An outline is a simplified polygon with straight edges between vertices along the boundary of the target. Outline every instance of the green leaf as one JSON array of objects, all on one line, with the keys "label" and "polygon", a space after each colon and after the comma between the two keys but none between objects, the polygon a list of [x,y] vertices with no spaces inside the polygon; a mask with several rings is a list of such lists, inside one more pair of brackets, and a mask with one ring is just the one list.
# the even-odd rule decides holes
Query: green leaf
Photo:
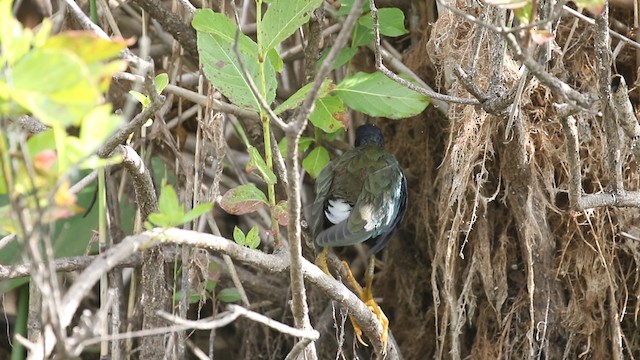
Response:
[{"label": "green leaf", "polygon": [[346,127],[344,126],[348,121],[345,106],[342,100],[338,96],[332,95],[317,99],[315,108],[309,118],[312,124],[327,133],[331,133],[339,130]]},{"label": "green leaf", "polygon": [[324,147],[318,146],[312,150],[310,154],[303,160],[302,164],[304,169],[314,178],[316,178],[320,172],[326,165],[330,159],[328,151]]},{"label": "green leaf", "polygon": [[519,21],[523,24],[525,25],[530,23],[531,22],[532,10],[532,6],[531,2],[525,2],[527,3],[523,6],[513,9],[514,14]]},{"label": "green leaf", "polygon": [[220,301],[228,303],[240,301],[241,299],[240,295],[238,291],[235,287],[231,287],[233,288],[227,288],[223,289],[218,293],[217,298]]},{"label": "green leaf", "polygon": [[[379,28],[380,34],[385,36],[394,37],[400,36],[409,32],[404,25],[405,19],[404,14],[399,8],[382,8],[378,10]],[[359,24],[369,29],[373,30],[373,21],[371,13],[369,13],[362,16],[358,21]]]},{"label": "green leaf", "polygon": [[337,94],[350,108],[374,117],[385,117],[393,119],[400,119],[416,115],[423,111],[429,103],[429,99],[425,96],[403,86],[390,79],[380,72],[370,73],[359,72],[353,76],[345,79],[334,89],[333,93]]},{"label": "green leaf", "polygon": [[184,206],[180,203],[177,195],[175,191],[171,185],[165,184],[162,189],[158,202],[158,212],[165,215],[177,219],[175,220],[182,219],[184,215]]},{"label": "green leaf", "polygon": [[[194,304],[199,302],[204,299],[204,294],[192,292],[189,292],[188,297],[188,303],[190,304]],[[185,297],[185,290],[181,290],[173,294],[173,301],[177,302],[181,300]]]},{"label": "green leaf", "polygon": [[204,282],[205,291],[212,292],[214,291],[218,281],[216,280],[208,280]]},{"label": "green leaf", "polygon": [[139,102],[142,104],[143,108],[146,108],[151,102],[148,96],[134,90],[130,90],[129,93],[131,95]]},{"label": "green leaf", "polygon": [[374,39],[373,31],[370,29],[358,23],[354,28],[352,35],[352,42],[351,47],[354,48],[371,44]]},{"label": "green leaf", "polygon": [[[285,111],[294,109],[300,105],[304,100],[312,88],[314,83],[308,83],[302,87],[281,104],[274,110],[275,115],[279,115]],[[318,94],[318,98],[325,96],[333,88],[331,80],[325,80],[322,84],[319,90]]]},{"label": "green leaf", "polygon": [[261,54],[264,54],[275,47],[294,33],[302,25],[308,22],[311,12],[317,8],[322,4],[322,0],[278,0],[270,3],[268,8],[262,20],[262,25],[259,31],[258,37],[261,49]]},{"label": "green leaf", "polygon": [[150,214],[148,217],[149,222],[154,225],[159,227],[166,228],[178,226],[199,216],[203,213],[210,210],[213,204],[202,204],[191,210],[189,213],[185,214],[184,206],[179,201],[177,194],[171,185],[164,184],[158,202],[158,212]]},{"label": "green leaf", "polygon": [[182,223],[186,223],[193,220],[210,211],[213,207],[213,203],[204,203],[198,205],[189,211],[184,215],[182,219]]},{"label": "green leaf", "polygon": [[[110,103],[96,107],[83,119],[79,137],[80,141],[83,146],[83,151],[82,158],[90,154],[102,144],[104,140],[105,140],[118,129],[122,122],[122,118],[120,116],[112,114]],[[79,157],[72,162],[75,162],[81,160]]]},{"label": "green leaf", "polygon": [[235,215],[241,215],[255,211],[265,204],[268,204],[265,194],[253,184],[248,184],[244,185],[241,185],[226,192],[222,197],[220,201],[220,206],[228,213]]},{"label": "green leaf", "polygon": [[[315,139],[308,137],[301,136],[298,143],[298,148],[300,153],[304,153],[308,149],[311,144],[315,142]],[[286,157],[287,155],[288,140],[286,137],[282,138],[278,145],[278,147],[283,157]]]},{"label": "green leaf", "polygon": [[49,49],[67,50],[76,54],[88,64],[110,59],[117,57],[122,50],[128,46],[124,39],[105,39],[101,38],[95,33],[87,31],[68,31],[53,36],[48,39],[42,47]]},{"label": "green leaf", "polygon": [[168,74],[164,73],[160,74],[155,77],[155,87],[158,94],[160,94],[165,88],[168,84],[169,80],[168,78]]},{"label": "green leaf", "polygon": [[242,232],[243,231],[236,226],[234,227],[233,236],[234,240],[237,244],[245,246],[243,245],[246,243],[246,239],[245,234]]},{"label": "green leaf", "polygon": [[245,241],[245,246],[246,246],[252,249],[256,249],[260,244],[261,240],[259,236],[259,228],[255,225],[254,225],[251,230],[247,233]]},{"label": "green leaf", "polygon": [[[358,50],[357,47],[348,47],[340,49],[340,50],[333,65],[332,64],[331,70],[334,70],[342,66],[348,62],[354,57]],[[325,49],[316,64],[316,68],[319,69],[323,64],[331,49],[331,47]]]},{"label": "green leaf", "polygon": [[[259,102],[252,92],[233,49],[237,27],[229,18],[222,14],[216,13],[209,9],[197,10],[192,23],[193,27],[197,30],[197,40],[200,59],[206,76],[216,88],[236,105],[245,109],[253,111],[259,111]],[[254,79],[260,79],[260,70],[258,64],[258,53],[257,44],[241,32],[238,37],[238,52],[249,75]],[[266,92],[264,96],[267,103],[271,104],[275,98],[275,92],[277,85],[274,66],[268,58],[264,63],[264,77],[266,84]]]},{"label": "green leaf", "polygon": [[22,25],[14,18],[11,6],[13,1],[0,1],[0,44],[2,44],[2,51],[0,54],[0,63],[3,68],[5,63],[11,65],[29,51],[34,35],[30,29],[23,29]]},{"label": "green leaf", "polygon": [[[338,3],[340,3],[340,7],[337,13],[337,15],[341,16],[345,16],[348,15],[352,8],[353,8],[354,0],[342,0]],[[369,7],[369,5],[368,1],[364,1],[362,5],[362,8],[361,13],[365,11],[368,11]]]},{"label": "green leaf", "polygon": [[11,79],[9,90],[9,94],[15,102],[29,111],[46,125],[66,127],[79,124],[83,117],[99,103],[101,95],[85,63],[76,55],[67,51],[37,48],[32,50],[19,60],[9,72]]},{"label": "green leaf", "polygon": [[250,156],[250,160],[247,164],[246,168],[248,172],[256,169],[263,180],[268,184],[275,184],[277,181],[276,177],[272,170],[268,168],[265,162],[260,154],[256,148],[252,146],[249,146],[248,149]]},{"label": "green leaf", "polygon": [[268,59],[274,67],[275,71],[280,72],[283,70],[283,61],[278,52],[276,49],[270,49],[272,50],[268,51],[267,56]]},{"label": "green leaf", "polygon": [[55,140],[53,131],[47,131],[38,133],[31,136],[27,141],[27,147],[29,151],[29,154],[32,158],[43,151],[56,149]]}]

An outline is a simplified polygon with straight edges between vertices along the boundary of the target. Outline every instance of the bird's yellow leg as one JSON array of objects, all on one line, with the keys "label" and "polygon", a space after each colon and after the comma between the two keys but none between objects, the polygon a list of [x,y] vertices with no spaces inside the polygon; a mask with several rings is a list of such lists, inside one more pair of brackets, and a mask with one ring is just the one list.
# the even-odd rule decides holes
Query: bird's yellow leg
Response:
[{"label": "bird's yellow leg", "polygon": [[374,314],[380,323],[382,327],[382,332],[380,340],[383,344],[383,351],[387,352],[386,351],[388,339],[388,333],[389,323],[388,319],[384,313],[379,305],[375,302],[372,291],[372,286],[374,274],[375,266],[375,256],[371,256],[369,260],[369,265],[366,272],[365,277],[365,287],[363,291],[364,296],[362,298],[365,303]]},{"label": "bird's yellow leg", "polygon": [[[383,349],[386,353],[386,349],[388,340],[388,333],[389,321],[379,305],[374,300],[372,292],[372,285],[375,266],[375,257],[371,256],[365,276],[365,288],[363,289],[355,279],[347,263],[343,260],[343,265],[347,273],[347,279],[353,288],[356,294],[369,308],[374,314],[382,326],[382,334],[380,339],[383,344]],[[362,330],[355,320],[351,317],[350,317],[357,340],[365,346],[369,346],[362,340]]]},{"label": "bird's yellow leg", "polygon": [[328,275],[331,276],[331,274],[328,268],[328,257],[329,247],[324,247],[323,249],[317,257],[314,263]]}]

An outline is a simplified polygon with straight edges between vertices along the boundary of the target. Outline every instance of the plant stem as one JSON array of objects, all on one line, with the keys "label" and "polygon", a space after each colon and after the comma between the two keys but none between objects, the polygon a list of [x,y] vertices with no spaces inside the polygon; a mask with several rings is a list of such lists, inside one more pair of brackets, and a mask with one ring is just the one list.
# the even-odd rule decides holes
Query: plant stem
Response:
[{"label": "plant stem", "polygon": [[[256,0],[256,21],[257,29],[258,55],[260,96],[266,100],[266,83],[264,67],[264,63],[267,53],[263,53],[261,29],[262,7],[262,0]],[[265,158],[265,162],[268,168],[273,171],[273,160],[271,143],[270,122],[269,114],[259,105],[260,112],[260,116],[263,128]],[[276,205],[275,190],[275,184],[271,183],[267,183],[269,204],[271,217],[271,229],[273,233],[275,246],[276,248],[280,246],[279,226],[274,214],[274,210]]]}]

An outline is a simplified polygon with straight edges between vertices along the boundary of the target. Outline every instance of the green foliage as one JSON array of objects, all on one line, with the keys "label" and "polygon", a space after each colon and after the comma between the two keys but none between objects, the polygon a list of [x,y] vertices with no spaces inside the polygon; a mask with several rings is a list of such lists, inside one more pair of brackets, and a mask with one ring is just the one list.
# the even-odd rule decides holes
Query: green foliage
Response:
[{"label": "green foliage", "polygon": [[[298,143],[298,149],[300,153],[304,153],[315,141],[315,139],[303,136],[301,136]],[[283,157],[287,157],[287,152],[288,140],[285,136],[279,143],[278,146],[281,153]]]},{"label": "green foliage", "polygon": [[385,117],[393,119],[400,119],[416,115],[423,111],[429,103],[428,98],[401,85],[390,79],[380,72],[370,73],[359,72],[353,76],[345,79],[333,90],[347,105],[353,109],[375,117]]},{"label": "green foliage", "polygon": [[210,262],[205,277],[201,282],[196,284],[193,288],[183,289],[174,293],[173,298],[174,302],[178,302],[187,295],[189,304],[201,303],[208,299],[216,299],[220,301],[229,303],[239,301],[241,297],[237,289],[235,288],[227,288],[220,290],[214,298],[215,291],[220,277],[220,272],[218,264],[214,262]]},{"label": "green foliage", "polygon": [[278,202],[274,208],[272,210],[272,214],[277,221],[279,225],[283,226],[287,226],[288,224],[288,204],[286,200],[281,200],[283,201]]},{"label": "green foliage", "polygon": [[314,178],[316,178],[320,172],[329,161],[330,159],[328,151],[322,146],[318,146],[312,150],[310,154],[303,160],[302,164],[304,169]]},{"label": "green foliage", "polygon": [[[313,87],[313,83],[309,83],[302,87],[281,104],[274,109],[274,114],[279,115],[288,110],[292,110],[298,107],[304,100]],[[322,84],[318,93],[318,97],[323,97],[328,94],[332,87],[332,82],[329,80],[325,80]]]},{"label": "green foliage", "polygon": [[[355,55],[358,51],[358,47],[345,47],[340,50],[333,65],[332,64],[331,70],[334,70],[348,63]],[[331,49],[332,48],[327,48],[322,54],[317,64],[318,69],[324,62],[327,56]]]},{"label": "green foliage", "polygon": [[[99,159],[93,153],[121,123],[120,117],[112,114],[110,104],[103,104],[104,94],[114,73],[127,67],[125,62],[118,60],[111,61],[127,44],[123,41],[104,40],[89,32],[76,31],[50,35],[52,24],[46,19],[35,34],[31,29],[23,29],[21,25],[11,14],[11,1],[2,0],[0,6],[0,66],[3,70],[0,74],[0,116],[33,115],[50,128],[48,131],[29,137],[26,143],[27,150],[12,169],[0,168],[0,179],[11,181],[14,191],[10,195],[16,197],[28,195],[22,206],[35,213],[41,210],[40,222],[51,223],[72,216],[82,210],[77,204],[77,196],[69,191],[69,177],[80,169],[94,169],[117,161]],[[7,216],[0,223],[0,233],[14,232],[20,235],[20,227],[15,225],[13,216]],[[13,136],[5,131],[0,137],[0,154],[7,154],[9,143],[6,136]],[[78,135],[71,135],[66,131],[69,126],[79,128]],[[7,194],[7,184],[2,180],[0,194]],[[6,205],[0,207],[0,213],[12,214]]]},{"label": "green foliage", "polygon": [[217,298],[218,300],[223,302],[230,303],[240,301],[241,297],[239,291],[234,287],[231,288],[227,288],[223,289],[217,294]]},{"label": "green foliage", "polygon": [[[168,84],[168,75],[165,73],[155,76],[155,85],[156,91],[159,95]],[[148,96],[134,90],[130,90],[129,93],[137,100],[142,104],[143,108],[145,108],[151,104],[151,100]]]},{"label": "green foliage", "polygon": [[[240,62],[233,49],[237,30],[237,26],[225,15],[216,13],[209,9],[197,10],[192,23],[193,27],[197,30],[197,41],[200,58],[205,74],[214,86],[232,102],[238,106],[247,110],[258,111],[260,107],[257,99],[254,95],[241,69]],[[238,53],[250,77],[254,79],[265,78],[265,90],[264,97],[267,103],[271,104],[275,98],[275,93],[277,85],[274,66],[272,62],[272,57],[267,56],[263,61],[263,67],[259,67],[258,54],[258,45],[251,39],[242,33],[238,33]]]},{"label": "green foliage", "polygon": [[163,228],[169,228],[178,226],[193,220],[210,211],[213,207],[213,203],[206,203],[198,205],[186,213],[185,210],[184,205],[180,203],[177,194],[171,185],[164,184],[158,202],[158,212],[150,214],[148,217],[148,221],[145,225],[148,230],[155,226]]},{"label": "green foliage", "polygon": [[248,247],[252,249],[256,249],[260,244],[261,241],[259,235],[259,228],[254,225],[249,232],[245,235],[238,227],[234,227],[233,236],[235,242],[240,245]]},{"label": "green foliage", "polygon": [[322,4],[322,0],[277,0],[270,2],[269,6],[262,20],[262,25],[258,30],[259,41],[260,45],[260,54],[264,54],[269,50],[275,48],[278,44],[286,39],[293,34],[299,27],[308,22],[311,12]]},{"label": "green foliage", "polygon": [[[400,36],[408,33],[408,31],[404,25],[405,19],[404,14],[399,8],[382,8],[378,10],[379,30],[380,34],[385,36],[394,37]],[[369,30],[373,31],[373,19],[371,13],[368,13],[359,18],[358,23]]]},{"label": "green foliage", "polygon": [[248,149],[250,157],[250,160],[247,164],[246,171],[250,172],[254,170],[257,170],[260,177],[268,184],[276,184],[276,177],[272,170],[268,168],[264,160],[256,148],[252,146],[249,146]]},{"label": "green foliage", "polygon": [[316,102],[315,110],[311,113],[309,120],[313,125],[327,133],[332,133],[337,131],[346,127],[348,119],[346,112],[347,110],[344,103],[341,98],[340,98],[334,94],[330,94],[330,95],[320,98]]}]

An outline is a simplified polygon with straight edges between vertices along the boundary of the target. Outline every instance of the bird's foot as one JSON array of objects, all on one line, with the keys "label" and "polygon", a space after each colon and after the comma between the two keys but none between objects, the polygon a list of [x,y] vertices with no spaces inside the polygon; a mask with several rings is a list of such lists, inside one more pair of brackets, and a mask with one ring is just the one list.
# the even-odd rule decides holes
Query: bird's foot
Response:
[{"label": "bird's foot", "polygon": [[[382,327],[382,333],[380,339],[382,343],[383,347],[383,353],[385,353],[387,348],[389,323],[388,319],[380,307],[373,298],[369,299],[362,299],[376,318]],[[363,340],[362,336],[363,332],[362,329],[355,319],[350,315],[350,319],[354,329],[354,332],[358,342],[364,346],[368,346],[368,344]]]},{"label": "bird's foot", "polygon": [[[389,323],[388,319],[380,307],[375,301],[370,287],[363,289],[355,279],[347,263],[343,261],[343,265],[347,273],[347,279],[353,288],[356,294],[367,306],[374,315],[382,327],[382,333],[380,339],[383,345],[383,352],[386,352],[387,347]],[[354,332],[359,343],[365,346],[369,346],[362,338],[362,329],[355,319],[350,316],[351,321],[354,329]]]}]

